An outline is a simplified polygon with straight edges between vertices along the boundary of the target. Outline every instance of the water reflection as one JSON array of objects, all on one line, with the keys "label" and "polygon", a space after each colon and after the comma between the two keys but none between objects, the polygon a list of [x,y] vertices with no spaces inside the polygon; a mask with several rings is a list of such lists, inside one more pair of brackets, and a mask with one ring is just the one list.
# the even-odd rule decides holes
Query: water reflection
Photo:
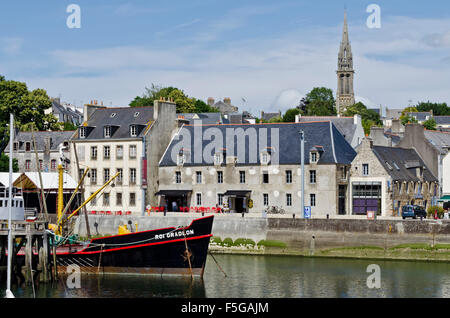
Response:
[{"label": "water reflection", "polygon": [[[92,297],[127,298],[175,297],[180,298],[291,298],[310,297],[315,298],[326,297],[333,298],[356,297],[392,297],[396,298],[407,297],[450,297],[450,264],[440,263],[333,259],[293,257],[220,255],[214,256],[227,275],[226,278],[212,259],[208,257],[204,279],[191,281],[189,277],[170,277],[127,275],[82,275],[81,289],[68,289],[63,278],[55,284],[42,284],[36,288],[36,296],[40,298]],[[381,289],[369,289],[366,282],[369,275],[366,271],[369,264],[378,264],[381,269]],[[12,289],[16,297],[33,297],[32,288],[28,286],[16,287]],[[0,293],[2,297],[5,289],[1,288]]]}]

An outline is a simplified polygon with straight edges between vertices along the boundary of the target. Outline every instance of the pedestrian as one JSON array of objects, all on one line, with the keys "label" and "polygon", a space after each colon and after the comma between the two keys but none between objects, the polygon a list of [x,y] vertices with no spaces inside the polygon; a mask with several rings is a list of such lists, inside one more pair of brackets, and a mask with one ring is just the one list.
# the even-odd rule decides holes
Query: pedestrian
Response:
[{"label": "pedestrian", "polygon": [[173,201],[172,204],[172,208],[173,212],[177,212],[177,205],[176,201]]}]

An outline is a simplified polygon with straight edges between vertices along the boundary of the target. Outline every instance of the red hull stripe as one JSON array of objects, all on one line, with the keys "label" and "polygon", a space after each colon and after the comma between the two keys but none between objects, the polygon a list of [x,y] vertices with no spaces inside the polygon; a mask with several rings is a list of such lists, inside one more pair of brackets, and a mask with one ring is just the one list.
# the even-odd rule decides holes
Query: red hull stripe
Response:
[{"label": "red hull stripe", "polygon": [[[91,239],[90,243],[95,243],[96,240],[99,240],[107,238],[123,236],[132,235],[134,235],[138,233],[142,233],[158,231],[165,230],[174,230],[178,228],[172,227],[168,227],[170,228],[165,228],[149,230],[131,233],[127,233],[118,235],[108,236],[97,238]],[[185,229],[183,230],[185,230],[190,228],[194,222],[199,220],[215,217],[213,216],[205,216],[205,217],[194,219],[191,222],[189,226],[179,228],[179,230]]]},{"label": "red hull stripe", "polygon": [[[57,253],[57,255],[87,255],[117,251],[121,250],[132,249],[142,247],[172,243],[183,241],[185,240],[184,238],[180,238],[180,239],[171,240],[153,243],[142,244],[116,248],[108,249],[101,251],[88,251],[84,252],[84,250],[78,252],[72,253]],[[186,238],[186,241],[201,239],[205,238],[210,237],[213,235],[211,234],[207,234],[209,235],[195,236],[197,237]]]}]

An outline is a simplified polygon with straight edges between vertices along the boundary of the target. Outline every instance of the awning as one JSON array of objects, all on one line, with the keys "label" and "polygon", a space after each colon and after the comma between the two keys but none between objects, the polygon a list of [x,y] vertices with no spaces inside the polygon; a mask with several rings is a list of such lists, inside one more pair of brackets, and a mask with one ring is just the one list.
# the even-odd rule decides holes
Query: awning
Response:
[{"label": "awning", "polygon": [[227,190],[224,194],[224,196],[229,196],[242,197],[246,197],[250,192],[251,194],[251,190]]},{"label": "awning", "polygon": [[450,201],[450,195],[446,195],[444,196],[439,199],[438,198],[438,202],[443,202]]},{"label": "awning", "polygon": [[185,196],[191,193],[193,191],[191,190],[161,190],[156,193],[155,194],[155,195],[168,196]]}]

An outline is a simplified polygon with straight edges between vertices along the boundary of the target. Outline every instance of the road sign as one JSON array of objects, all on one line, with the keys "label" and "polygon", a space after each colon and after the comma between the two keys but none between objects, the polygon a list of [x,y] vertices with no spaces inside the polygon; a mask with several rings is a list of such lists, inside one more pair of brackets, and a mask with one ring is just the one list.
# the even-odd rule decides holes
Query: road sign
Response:
[{"label": "road sign", "polygon": [[308,218],[307,219],[311,218],[311,207],[309,206],[305,206],[304,209],[304,218]]}]

